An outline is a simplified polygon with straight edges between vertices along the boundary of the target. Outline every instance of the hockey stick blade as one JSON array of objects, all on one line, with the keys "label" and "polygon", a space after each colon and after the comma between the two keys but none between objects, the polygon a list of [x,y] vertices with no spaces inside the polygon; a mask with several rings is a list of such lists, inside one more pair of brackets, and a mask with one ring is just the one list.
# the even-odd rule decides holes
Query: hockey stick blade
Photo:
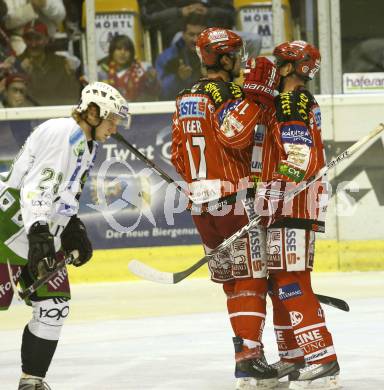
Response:
[{"label": "hockey stick blade", "polygon": [[131,260],[128,265],[128,269],[135,275],[143,279],[151,281],[156,283],[167,284],[176,284],[183,280],[207,262],[211,256],[205,256],[199,261],[187,269],[176,273],[160,271],[138,260]]},{"label": "hockey stick blade", "polygon": [[[189,274],[193,273],[196,267],[200,269],[200,265],[195,264],[194,266],[184,271],[176,273],[167,272],[159,271],[143,263],[138,260],[131,260],[128,265],[129,270],[134,274],[139,277],[146,280],[158,283],[165,284],[176,284],[187,277]],[[347,302],[337,298],[318,294],[315,294],[320,302],[322,303],[347,312],[349,311],[349,307]],[[204,259],[204,263],[206,262]]]},{"label": "hockey stick blade", "polygon": [[333,307],[344,311],[349,312],[350,310],[349,306],[347,302],[338,298],[321,295],[320,294],[316,294],[317,297],[320,303],[326,304]]},{"label": "hockey stick blade", "polygon": [[164,284],[174,284],[174,274],[169,272],[163,272],[155,269],[149,266],[144,263],[137,260],[131,260],[128,265],[128,269],[135,275],[146,280]]}]

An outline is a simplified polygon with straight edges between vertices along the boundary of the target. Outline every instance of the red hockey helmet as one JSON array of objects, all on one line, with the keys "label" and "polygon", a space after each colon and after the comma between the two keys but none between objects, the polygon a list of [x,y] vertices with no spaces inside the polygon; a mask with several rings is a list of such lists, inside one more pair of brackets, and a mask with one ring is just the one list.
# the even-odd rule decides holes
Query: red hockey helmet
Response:
[{"label": "red hockey helmet", "polygon": [[307,80],[313,79],[316,73],[319,71],[320,67],[321,56],[318,49],[305,41],[297,40],[298,41],[286,42],[275,47],[273,54],[276,58],[276,65],[279,67],[288,62],[294,63],[295,68],[295,73]]},{"label": "red hockey helmet", "polygon": [[207,66],[214,66],[218,64],[219,55],[225,54],[238,53],[242,56],[244,55],[243,42],[240,36],[234,32],[228,29],[212,27],[204,30],[199,36],[196,43],[196,51],[202,63]]}]

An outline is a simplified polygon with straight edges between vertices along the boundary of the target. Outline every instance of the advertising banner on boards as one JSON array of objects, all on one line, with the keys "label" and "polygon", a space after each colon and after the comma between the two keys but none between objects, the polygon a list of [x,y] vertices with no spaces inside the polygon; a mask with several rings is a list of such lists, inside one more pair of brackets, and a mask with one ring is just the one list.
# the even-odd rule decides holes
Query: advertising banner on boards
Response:
[{"label": "advertising banner on boards", "polygon": [[[80,216],[86,225],[95,248],[114,248],[196,244],[201,242],[193,223],[190,213],[185,210],[186,198],[178,193],[174,186],[167,183],[122,145],[110,138],[106,143],[100,145],[97,160],[83,191],[80,201]],[[330,176],[333,194],[340,185],[347,183],[347,190],[338,193],[336,205],[329,208],[326,220],[326,235],[318,235],[330,239],[379,239],[383,235],[382,221],[384,210],[384,183],[382,179],[382,168],[384,164],[384,149],[382,139],[378,138],[338,172],[337,180],[333,178],[334,172]],[[180,180],[170,163],[171,151],[171,114],[149,114],[134,116],[130,130],[120,130],[121,134],[150,160],[176,180]],[[41,121],[5,121],[0,122],[0,172],[6,172],[28,135]],[[346,134],[343,141],[324,140],[328,159],[334,157],[356,142]],[[364,231],[358,228],[364,219]]]}]

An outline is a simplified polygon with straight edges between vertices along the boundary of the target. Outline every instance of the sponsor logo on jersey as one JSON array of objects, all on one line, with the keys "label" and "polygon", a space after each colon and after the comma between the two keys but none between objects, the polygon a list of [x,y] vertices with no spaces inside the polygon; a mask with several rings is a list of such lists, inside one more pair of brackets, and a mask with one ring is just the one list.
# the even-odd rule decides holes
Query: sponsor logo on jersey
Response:
[{"label": "sponsor logo on jersey", "polygon": [[74,155],[78,157],[82,155],[84,153],[85,149],[85,141],[83,140],[81,141],[80,141],[78,145],[76,145],[73,149]]},{"label": "sponsor logo on jersey", "polygon": [[303,319],[303,314],[299,312],[295,311],[290,311],[289,314],[290,314],[290,318],[292,326],[294,327],[301,323]]},{"label": "sponsor logo on jersey", "polygon": [[244,127],[241,122],[239,122],[236,118],[231,115],[225,117],[222,126],[220,126],[220,131],[228,138],[230,138],[241,132],[244,128]]},{"label": "sponsor logo on jersey", "polygon": [[241,277],[249,276],[248,261],[247,238],[240,238],[233,243],[232,252],[233,259],[232,270],[234,276]]},{"label": "sponsor logo on jersey", "polygon": [[290,165],[281,163],[278,168],[278,173],[279,173],[287,177],[297,183],[303,180],[305,173],[304,171],[298,168],[296,168]]},{"label": "sponsor logo on jersey", "polygon": [[242,88],[241,90],[240,86],[233,82],[232,81],[229,85],[229,88],[233,97],[237,99],[242,97],[243,95]]},{"label": "sponsor logo on jersey", "polygon": [[48,283],[54,290],[58,290],[63,284],[67,279],[67,272],[66,268],[64,268],[60,270],[55,277],[48,282]]},{"label": "sponsor logo on jersey", "polygon": [[[235,101],[230,103],[226,105],[224,109],[220,111],[219,116],[218,114],[219,122],[220,124],[224,122],[227,119],[231,119],[229,120],[236,119],[231,116],[227,116],[228,113],[236,109],[240,102],[241,101],[237,100]],[[240,126],[243,128],[243,125]]]},{"label": "sponsor logo on jersey", "polygon": [[206,110],[207,98],[198,96],[187,96],[182,98],[179,104],[179,116],[181,119],[188,118],[206,118]]},{"label": "sponsor logo on jersey", "polygon": [[295,229],[290,229],[286,228],[286,251],[289,252],[295,252],[296,250],[296,233]]},{"label": "sponsor logo on jersey", "polygon": [[296,104],[298,111],[300,115],[305,121],[308,120],[308,106],[309,100],[308,96],[304,93],[300,93],[299,97],[299,101]]},{"label": "sponsor logo on jersey", "polygon": [[[317,360],[322,357],[324,357],[328,354],[329,355],[333,354],[328,351],[328,349],[325,349],[319,352],[315,353],[314,353],[309,356],[305,356],[305,361],[308,362],[315,360]],[[320,372],[320,367],[319,370],[318,368],[319,372]]]},{"label": "sponsor logo on jersey", "polygon": [[251,168],[251,172],[254,173],[260,173],[262,170],[262,147],[260,146],[255,145],[253,148],[252,153]]},{"label": "sponsor logo on jersey", "polygon": [[292,94],[291,92],[281,93],[279,103],[282,114],[285,115],[289,116],[292,114],[291,105],[291,98]]},{"label": "sponsor logo on jersey", "polygon": [[294,283],[287,285],[283,286],[279,289],[278,296],[279,294],[279,299],[283,301],[289,299],[297,297],[303,295],[303,294],[298,283]]},{"label": "sponsor logo on jersey", "polygon": [[250,230],[248,235],[250,240],[251,258],[253,260],[257,260],[261,259],[261,248],[260,233],[258,228]]},{"label": "sponsor logo on jersey", "polygon": [[229,280],[233,278],[232,271],[232,262],[228,251],[222,251],[216,255],[208,262],[208,266],[212,275],[212,280],[224,281]]},{"label": "sponsor logo on jersey", "polygon": [[309,162],[309,157],[310,153],[309,148],[305,145],[286,144],[286,148],[288,156],[287,162],[301,169],[306,170],[307,167]]},{"label": "sponsor logo on jersey", "polygon": [[63,319],[67,317],[69,314],[69,306],[67,305],[61,308],[53,308],[48,310],[46,309],[40,308],[40,318],[45,318],[54,319],[58,321],[63,318]]},{"label": "sponsor logo on jersey", "polygon": [[303,351],[306,356],[313,353],[317,356],[317,352],[322,353],[326,347],[326,345],[322,335],[321,334],[319,329],[315,329],[310,331],[304,332],[294,336],[298,344]]},{"label": "sponsor logo on jersey", "polygon": [[313,141],[310,134],[308,130],[305,126],[301,126],[296,124],[286,125],[282,126],[281,131],[281,139],[283,143],[300,144],[304,144],[310,147],[313,146]]},{"label": "sponsor logo on jersey", "polygon": [[217,83],[213,82],[210,82],[206,84],[205,83],[204,88],[205,92],[209,93],[215,103],[215,104],[219,104],[223,102],[225,100],[224,99]]},{"label": "sponsor logo on jersey", "polygon": [[265,125],[257,124],[255,127],[254,137],[254,141],[258,143],[263,143],[265,134]]},{"label": "sponsor logo on jersey", "polygon": [[78,210],[78,205],[72,205],[61,203],[56,206],[56,212],[61,215],[68,216],[70,217],[76,214]]},{"label": "sponsor logo on jersey", "polygon": [[[12,288],[12,285],[10,281],[7,282],[3,284],[0,284],[0,299],[4,297]],[[22,267],[18,267],[16,273],[13,273],[12,277],[13,277],[14,282],[17,283],[22,271]]]}]

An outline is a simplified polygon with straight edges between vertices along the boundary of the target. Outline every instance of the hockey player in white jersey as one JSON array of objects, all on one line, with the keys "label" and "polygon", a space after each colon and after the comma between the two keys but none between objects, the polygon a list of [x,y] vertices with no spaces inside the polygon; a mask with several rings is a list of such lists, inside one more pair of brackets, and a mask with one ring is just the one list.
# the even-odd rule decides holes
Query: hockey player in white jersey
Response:
[{"label": "hockey player in white jersey", "polygon": [[[92,246],[83,223],[77,216],[81,191],[96,157],[98,142],[103,142],[117,131],[117,126],[129,123],[128,104],[116,89],[104,83],[94,82],[83,89],[79,105],[74,110],[71,117],[48,120],[36,128],[26,141],[15,161],[6,179],[0,182],[0,310],[6,310],[11,303],[13,294],[6,265],[8,259],[11,263],[14,279],[23,287],[30,285],[34,280],[53,270],[61,252],[68,252],[77,249],[80,256],[72,263],[76,266],[81,266],[92,257]],[[56,348],[63,323],[69,312],[70,290],[66,270],[58,274],[53,283],[49,283],[38,289],[26,303],[32,305],[33,317],[25,327],[21,345],[22,372],[18,390],[37,390],[50,389],[44,380]]]}]

